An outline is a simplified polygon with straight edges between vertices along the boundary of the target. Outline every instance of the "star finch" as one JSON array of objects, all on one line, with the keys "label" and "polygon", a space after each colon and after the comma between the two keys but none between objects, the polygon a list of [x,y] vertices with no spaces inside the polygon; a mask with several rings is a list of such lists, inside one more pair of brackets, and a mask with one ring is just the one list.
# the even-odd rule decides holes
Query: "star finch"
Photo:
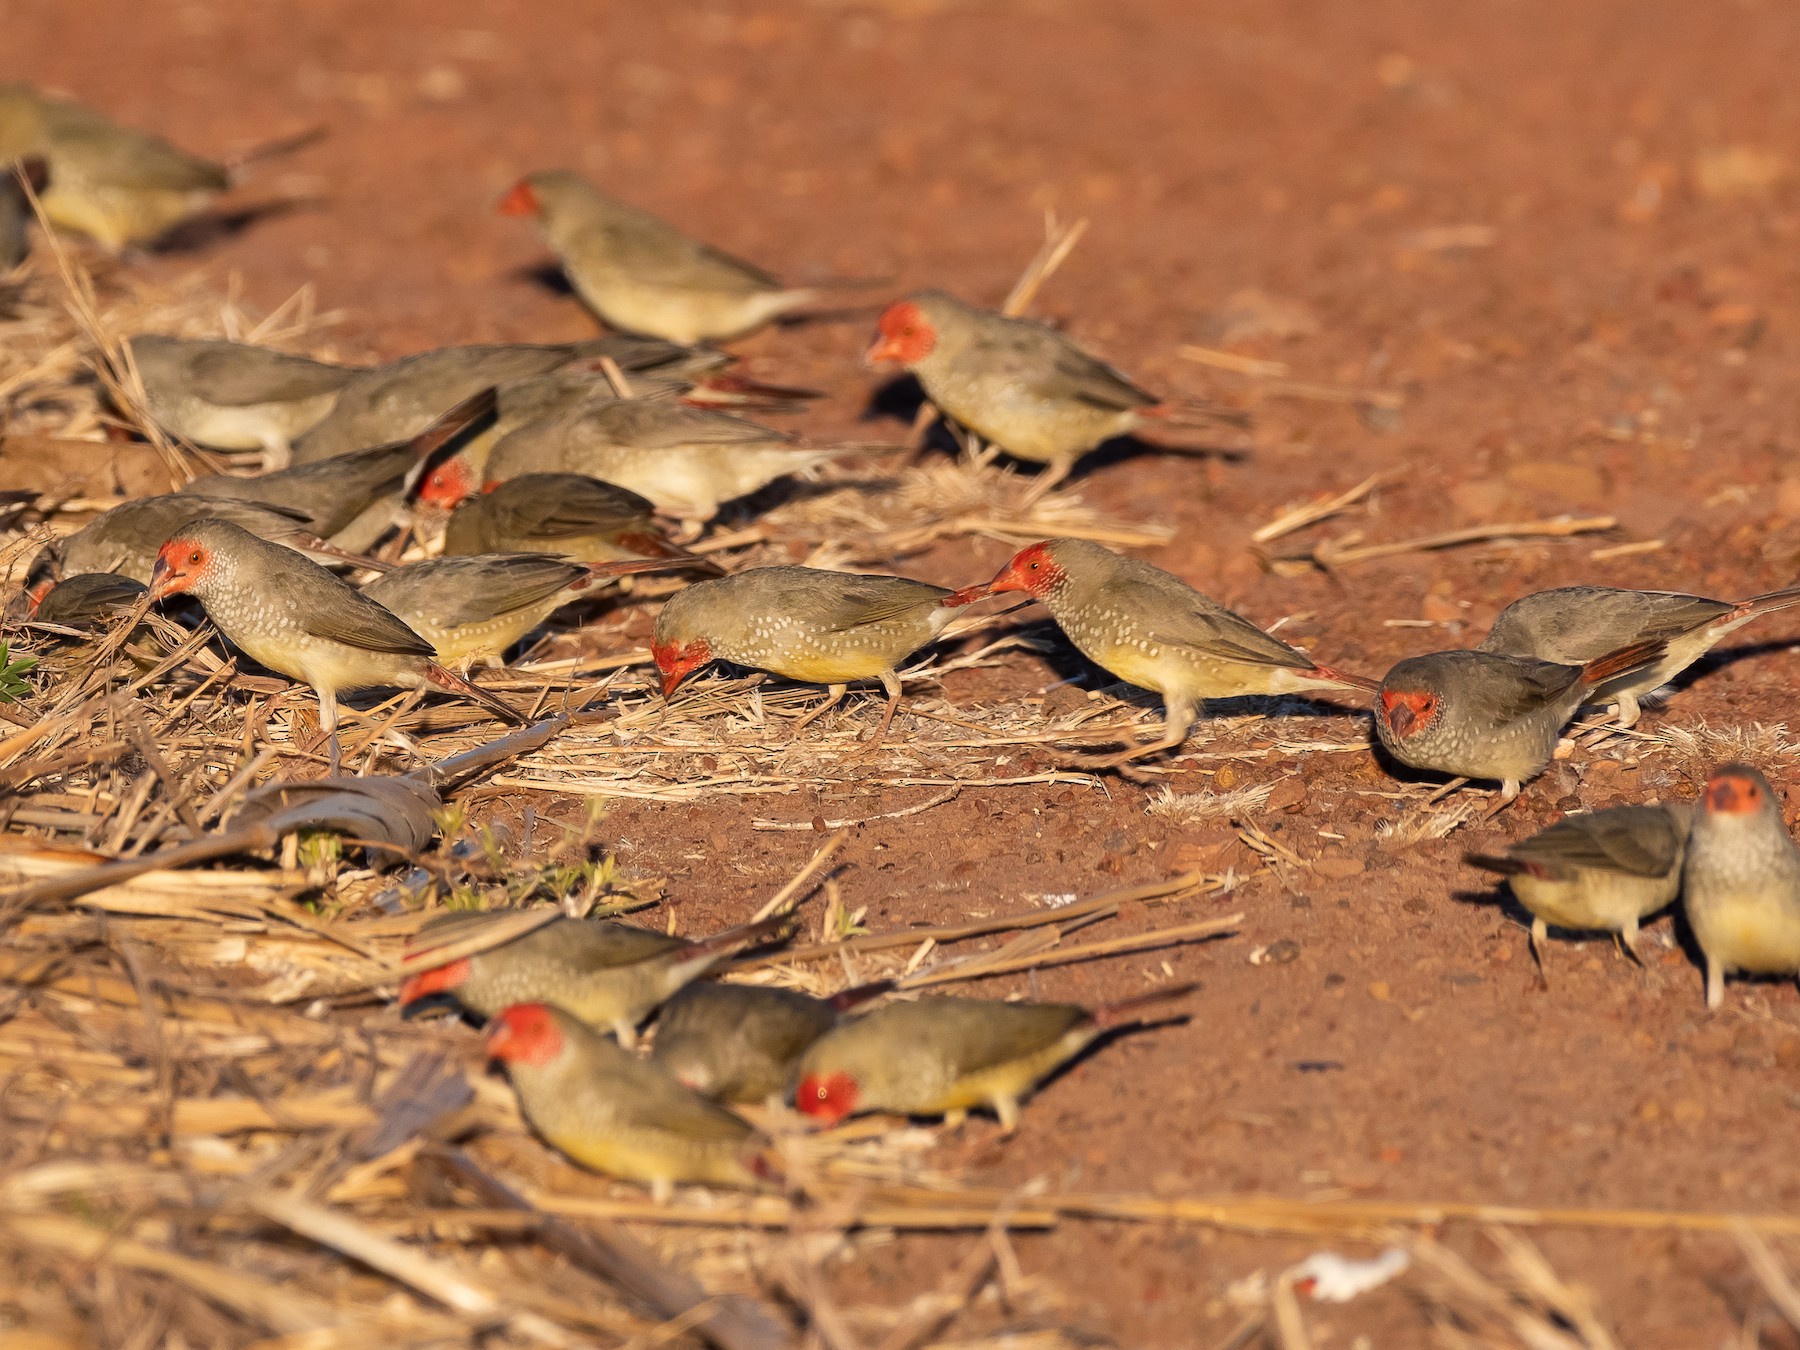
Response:
[{"label": "star finch", "polygon": [[391,522],[394,511],[400,506],[407,482],[430,457],[494,411],[495,392],[486,389],[454,407],[412,439],[252,476],[214,474],[193,480],[183,491],[210,497],[231,497],[298,513],[315,533],[330,539],[335,546],[357,553],[371,547]]},{"label": "star finch", "polygon": [[97,111],[74,102],[49,96],[23,84],[0,85],[0,164],[25,156],[39,156],[47,163],[49,180],[40,199],[46,217],[57,227],[86,234],[113,253],[133,244],[148,244],[206,206],[231,184],[226,168],[183,152],[159,137],[119,125]]},{"label": "star finch", "polygon": [[114,572],[148,585],[160,547],[175,531],[206,517],[226,520],[262,538],[326,563],[354,561],[313,533],[299,512],[269,505],[183,491],[128,501],[101,514],[73,534],[52,542],[32,565],[31,584],[35,586],[48,574],[64,577],[97,572]]},{"label": "star finch", "polygon": [[972,1108],[991,1107],[1007,1134],[1018,1127],[1020,1100],[1040,1081],[1083,1051],[1108,1030],[1128,1022],[1145,1005],[1187,995],[1192,985],[1157,990],[1092,1010],[1069,1004],[1014,1002],[943,997],[896,1003],[842,1021],[802,1055],[795,1103],[800,1112],[827,1126],[859,1112],[880,1111],[919,1116],[946,1116],[954,1125]]},{"label": "star finch", "polygon": [[1402,764],[1459,777],[1500,781],[1504,800],[1516,798],[1521,784],[1539,774],[1552,760],[1563,726],[1608,682],[1648,667],[1663,656],[1663,643],[1654,641],[1632,644],[1580,667],[1477,651],[1446,651],[1401,660],[1382,679],[1376,699],[1375,726],[1382,745]]},{"label": "star finch", "polygon": [[903,691],[896,669],[905,658],[935,638],[954,614],[944,603],[948,589],[901,577],[858,575],[791,566],[751,568],[729,576],[698,582],[671,596],[658,616],[650,643],[665,697],[671,696],[689,674],[712,661],[725,660],[798,681],[828,685],[831,698],[800,721],[796,731],[842,697],[850,682],[879,679],[889,698],[871,745],[884,737]]},{"label": "star finch", "polygon": [[1532,914],[1531,938],[1541,964],[1549,924],[1575,930],[1597,930],[1618,934],[1634,956],[1640,921],[1672,903],[1679,890],[1683,857],[1692,811],[1686,804],[1667,805],[1629,805],[1570,816],[1531,837],[1508,846],[1504,856],[1466,855],[1468,863],[1506,877],[1516,899]]},{"label": "star finch", "polygon": [[[559,919],[503,945],[413,975],[400,988],[403,1013],[435,995],[447,995],[470,1013],[489,1018],[513,1002],[550,1002],[592,1025],[612,1031],[627,1047],[635,1043],[637,1026],[677,991],[740,951],[784,938],[792,930],[792,917],[781,914],[694,942],[612,920]],[[413,950],[428,951],[476,932],[503,914],[445,915],[422,928]]]},{"label": "star finch", "polygon": [[[730,358],[716,353],[698,353],[675,344],[629,337],[607,337],[577,343],[468,345],[433,349],[361,371],[343,387],[330,414],[294,443],[295,459],[307,462],[414,437],[455,405],[487,388],[499,391],[498,416],[510,426],[537,411],[547,390],[574,387],[598,391],[607,383],[601,360],[610,360],[625,375],[640,379],[659,369],[704,370]],[[498,421],[480,438],[491,444],[501,425]],[[486,446],[471,442],[462,452],[484,454]],[[565,377],[545,385],[535,381],[554,373]],[[518,408],[513,407],[514,390],[521,390]]]},{"label": "star finch", "polygon": [[892,305],[879,317],[877,337],[865,355],[866,364],[897,363],[916,376],[930,401],[947,416],[1016,458],[1049,466],[1037,489],[1041,492],[1067,476],[1077,459],[1103,442],[1181,417],[1241,421],[1240,417],[1191,405],[1171,405],[1135,385],[1120,372],[1090,355],[1065,336],[1043,324],[965,305],[940,291],[926,291]]},{"label": "star finch", "polygon": [[524,1116],[545,1141],[586,1168],[647,1185],[660,1203],[681,1183],[756,1187],[767,1170],[753,1126],[727,1109],[689,1089],[559,1007],[527,1002],[500,1010],[490,1024],[485,1043],[489,1057],[505,1064]]},{"label": "star finch", "polygon": [[337,694],[371,688],[439,689],[473,700],[511,722],[523,721],[512,707],[441,666],[434,647],[382,606],[319,566],[222,519],[204,519],[179,529],[159,551],[149,590],[154,601],[185,593],[194,597],[227,640],[268,669],[311,686],[320,698],[320,728],[330,739],[332,773],[338,771]]},{"label": "star finch", "polygon": [[343,386],[358,374],[358,370],[246,343],[142,333],[127,341],[132,363],[140,377],[148,410],[157,423],[171,434],[204,447],[230,451],[262,450],[270,467],[284,466],[292,443],[330,413]]},{"label": "star finch", "polygon": [[1725,637],[1756,618],[1800,603],[1800,588],[1786,588],[1735,603],[1670,592],[1579,586],[1537,592],[1510,604],[1498,616],[1479,650],[1579,665],[1634,642],[1657,639],[1667,644],[1663,658],[1646,668],[1611,681],[1593,692],[1593,702],[1614,704],[1620,726],[1629,728],[1639,719],[1639,698],[1679,675]]},{"label": "star finch", "polygon": [[703,343],[736,337],[819,297],[817,289],[785,287],[770,274],[690,237],[660,219],[605,195],[571,172],[554,171],[530,175],[517,183],[500,202],[498,210],[508,216],[536,219],[577,295],[610,327],[686,343]]},{"label": "star finch", "polygon": [[958,591],[947,603],[962,604],[994,594],[1021,592],[1042,602],[1077,650],[1117,678],[1162,694],[1166,711],[1164,731],[1158,739],[1117,758],[1125,760],[1181,746],[1203,700],[1241,696],[1301,693],[1325,689],[1373,690],[1375,681],[1321,665],[1198,591],[1171,573],[1081,539],[1056,539],[1033,544],[1017,554],[991,582]]},{"label": "star finch", "polygon": [[1706,1003],[1710,1010],[1722,1005],[1725,975],[1732,972],[1788,976],[1800,971],[1800,855],[1783,821],[1779,798],[1760,771],[1735,763],[1715,770],[1706,784],[1688,842],[1683,874],[1683,906],[1706,966]]}]

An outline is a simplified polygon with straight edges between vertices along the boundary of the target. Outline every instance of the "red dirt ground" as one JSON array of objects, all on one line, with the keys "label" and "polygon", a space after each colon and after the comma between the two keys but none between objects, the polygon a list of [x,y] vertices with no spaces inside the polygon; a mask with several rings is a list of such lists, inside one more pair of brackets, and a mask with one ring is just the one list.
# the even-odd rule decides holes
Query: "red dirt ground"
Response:
[{"label": "red dirt ground", "polygon": [[[1156,561],[1347,667],[1376,671],[1409,652],[1472,643],[1508,597],[1573,580],[1744,595],[1789,581],[1800,561],[1800,488],[1792,398],[1800,363],[1798,10],[1762,0],[1703,6],[1668,0],[1490,0],[1486,3],[1164,0],[637,5],[423,0],[226,3],[0,0],[0,75],[56,86],[190,147],[220,153],[321,121],[331,138],[259,173],[244,195],[311,194],[320,202],[146,267],[176,275],[202,260],[266,308],[311,283],[345,348],[384,356],[451,341],[570,338],[594,331],[580,307],[521,276],[544,252],[490,204],[520,171],[565,164],[788,276],[876,275],[996,304],[1039,239],[1045,206],[1093,226],[1038,308],[1155,389],[1246,398],[1252,385],[1177,357],[1181,342],[1217,344],[1225,301],[1249,287],[1307,308],[1317,332],[1234,341],[1232,351],[1288,363],[1296,378],[1404,392],[1398,424],[1372,428],[1345,405],[1264,399],[1249,459],[1103,458],[1082,479],[1092,504],[1181,529]],[[1731,987],[1723,1013],[1705,1015],[1698,972],[1681,948],[1650,943],[1642,974],[1597,943],[1552,943],[1550,993],[1539,991],[1521,932],[1459,856],[1521,836],[1571,806],[1691,791],[1704,761],[1613,744],[1558,766],[1495,822],[1400,850],[1375,841],[1400,786],[1361,754],[1238,765],[1242,784],[1299,772],[1307,790],[1258,822],[1316,866],[1263,872],[1222,821],[1187,827],[1145,813],[1145,787],[1003,789],[855,831],[840,879],[877,928],[1013,908],[1035,894],[1096,891],[1196,866],[1253,873],[1236,894],[1189,909],[1247,912],[1242,937],[1168,955],[1176,974],[1204,981],[1189,1023],[1122,1039],[1046,1088],[1010,1142],[979,1121],[945,1147],[978,1180],[1088,1189],[1769,1211],[1800,1207],[1800,999],[1791,986]],[[1315,1245],[1169,1228],[1074,1223],[1015,1243],[1024,1269],[1062,1293],[1067,1321],[1125,1347],[1212,1345],[1241,1317],[1223,1291],[1250,1271],[1279,1269]],[[1729,1237],[1546,1230],[1540,1241],[1559,1274],[1588,1288],[1623,1346],[1733,1345],[1766,1299]],[[816,846],[812,834],[752,832],[754,813],[809,818],[812,802],[616,807],[608,823],[628,867],[669,877],[687,928],[743,915]],[[1606,510],[1621,520],[1616,536],[1411,556],[1288,578],[1259,567],[1247,535],[1283,506],[1382,471],[1377,514],[1326,525],[1390,540],[1460,525]],[[759,374],[832,392],[810,435],[891,434],[860,418],[873,383],[855,362],[870,325],[863,318],[767,331],[740,345]],[[1750,654],[1708,672],[1644,722],[1644,729],[1788,722],[1798,687],[1786,616],[1762,625]],[[1307,1305],[1315,1345],[1432,1344],[1426,1313],[1395,1285],[1343,1308]],[[901,1302],[936,1283],[963,1240],[913,1240],[866,1253],[842,1277],[842,1300]],[[1161,955],[1045,972],[1038,992],[1092,1001],[1140,988]],[[946,692],[969,704],[1037,693],[1060,673],[1024,658],[1004,670],[959,674]],[[1006,550],[985,541],[907,561],[907,570],[955,585],[989,575]],[[830,804],[830,814],[868,815],[928,796],[899,790]],[[1604,544],[1654,538],[1662,550],[1594,559]],[[1294,959],[1251,964],[1251,951],[1285,939]]]}]

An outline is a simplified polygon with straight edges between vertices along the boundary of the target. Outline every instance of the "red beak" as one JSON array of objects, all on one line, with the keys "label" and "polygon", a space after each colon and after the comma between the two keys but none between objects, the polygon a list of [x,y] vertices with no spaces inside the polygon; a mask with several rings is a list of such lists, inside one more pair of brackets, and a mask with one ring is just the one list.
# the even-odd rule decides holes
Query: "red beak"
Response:
[{"label": "red beak", "polygon": [[538,214],[540,207],[539,201],[529,182],[521,179],[497,204],[496,209],[499,214],[511,217],[528,217]]},{"label": "red beak", "polygon": [[1410,734],[1417,720],[1417,716],[1414,710],[1409,704],[1397,700],[1389,702],[1384,696],[1384,711],[1390,728],[1396,736],[1404,737]]},{"label": "red beak", "polygon": [[873,366],[886,363],[902,361],[890,339],[879,334],[862,356],[864,366]]},{"label": "red beak", "polygon": [[993,593],[992,582],[976,584],[962,588],[941,599],[940,605],[944,607],[960,607],[990,597]]}]

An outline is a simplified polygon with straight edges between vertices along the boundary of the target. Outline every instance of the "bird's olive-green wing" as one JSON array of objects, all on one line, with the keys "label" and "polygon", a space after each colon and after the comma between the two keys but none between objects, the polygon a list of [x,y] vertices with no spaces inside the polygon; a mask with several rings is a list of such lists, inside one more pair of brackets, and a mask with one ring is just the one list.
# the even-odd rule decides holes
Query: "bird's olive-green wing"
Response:
[{"label": "bird's olive-green wing", "polygon": [[830,631],[844,631],[877,624],[908,615],[935,604],[951,593],[948,589],[910,579],[894,577],[869,577],[847,574],[817,582],[812,593],[804,598],[818,605],[826,617],[824,627]]},{"label": "bird's olive-green wing", "polygon": [[525,474],[507,481],[485,498],[487,511],[504,532],[534,537],[561,538],[585,536],[639,524],[654,515],[654,504],[638,494],[581,474]]},{"label": "bird's olive-green wing", "polygon": [[751,292],[780,289],[782,283],[762,269],[684,234],[658,218],[616,202],[608,202],[604,218],[596,225],[609,264],[630,274],[635,282],[679,290]]},{"label": "bird's olive-green wing", "polygon": [[[1150,636],[1157,642],[1247,664],[1308,670],[1316,664],[1310,657],[1269,634],[1232,611],[1212,603],[1195,592],[1177,596],[1162,588],[1152,588],[1128,581],[1117,587],[1119,606],[1154,616]],[[1141,598],[1128,593],[1148,590]]]},{"label": "bird's olive-green wing", "polygon": [[793,440],[792,436],[741,418],[696,408],[672,399],[640,398],[604,404],[581,417],[614,444],[652,450],[697,445],[742,445]]},{"label": "bird's olive-green wing", "polygon": [[244,406],[309,399],[341,389],[353,373],[343,368],[254,347],[220,346],[199,351],[189,360],[189,391],[207,403],[222,406]]},{"label": "bird's olive-green wing", "polygon": [[366,587],[366,593],[378,602],[400,604],[430,614],[436,623],[446,627],[484,623],[543,603],[585,575],[587,569],[546,554],[498,554],[443,558],[395,570]]},{"label": "bird's olive-green wing", "polygon": [[1679,861],[1683,835],[1668,810],[1657,806],[1625,806],[1565,819],[1534,836],[1510,847],[1509,854],[1523,861],[1552,865],[1560,864],[1649,877],[1666,877]]},{"label": "bird's olive-green wing", "polygon": [[345,586],[327,588],[316,583],[317,579],[303,572],[298,582],[293,573],[279,572],[269,582],[278,590],[287,592],[294,612],[302,616],[305,627],[313,636],[366,651],[436,658],[436,649],[381,604]]}]

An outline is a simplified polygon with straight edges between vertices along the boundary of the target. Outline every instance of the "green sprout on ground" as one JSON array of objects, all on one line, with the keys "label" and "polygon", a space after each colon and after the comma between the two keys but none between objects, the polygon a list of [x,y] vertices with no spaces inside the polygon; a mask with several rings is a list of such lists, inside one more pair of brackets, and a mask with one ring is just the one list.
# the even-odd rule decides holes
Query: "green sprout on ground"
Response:
[{"label": "green sprout on ground", "polygon": [[29,655],[12,658],[5,643],[0,643],[0,702],[18,702],[32,693],[31,687],[25,677],[37,663],[37,658]]}]

